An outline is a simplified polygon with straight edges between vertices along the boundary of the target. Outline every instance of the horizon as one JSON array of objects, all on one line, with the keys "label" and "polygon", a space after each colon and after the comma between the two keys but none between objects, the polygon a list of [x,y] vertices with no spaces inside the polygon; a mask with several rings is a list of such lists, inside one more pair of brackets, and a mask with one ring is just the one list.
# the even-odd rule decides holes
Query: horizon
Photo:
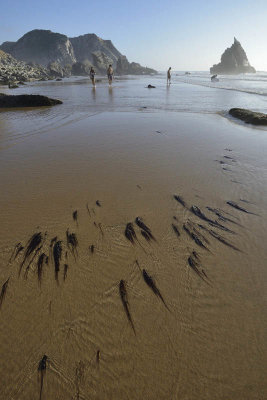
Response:
[{"label": "horizon", "polygon": [[[63,8],[61,2],[48,0],[45,5],[38,6],[31,0],[27,0],[24,4],[23,10],[16,14],[12,15],[12,23],[0,26],[0,43],[7,41],[16,41],[28,32],[37,29],[49,30],[71,37],[92,33],[105,40],[111,40],[115,47],[132,62],[133,61],[160,71],[165,71],[170,65],[174,71],[208,71],[211,66],[220,62],[221,54],[233,44],[235,36],[246,52],[250,64],[258,71],[267,71],[267,55],[265,39],[267,35],[267,28],[264,22],[264,14],[267,10],[266,2],[258,0],[257,5],[251,0],[242,1],[237,0],[234,8],[229,0],[222,4],[217,0],[209,4],[202,5],[200,0],[192,0],[188,3],[179,5],[172,0],[168,0],[154,4],[150,1],[144,4],[139,0],[133,4],[127,5],[120,0],[115,0],[110,9],[110,4],[105,0],[100,4],[89,5],[83,0],[74,9],[70,0],[65,1]],[[10,9],[5,3],[2,7],[2,15],[9,15]],[[14,7],[21,5],[18,0],[14,0]]]}]

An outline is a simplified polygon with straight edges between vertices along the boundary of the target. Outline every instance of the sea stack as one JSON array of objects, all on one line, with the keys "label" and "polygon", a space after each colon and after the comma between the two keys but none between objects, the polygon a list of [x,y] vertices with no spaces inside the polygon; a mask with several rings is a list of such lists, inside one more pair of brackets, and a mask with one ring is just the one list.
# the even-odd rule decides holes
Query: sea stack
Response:
[{"label": "sea stack", "polygon": [[234,37],[234,42],[231,47],[225,50],[221,57],[221,62],[212,66],[210,69],[210,74],[231,74],[250,73],[254,73],[256,72],[255,68],[251,66],[249,62],[246,54],[239,41]]}]

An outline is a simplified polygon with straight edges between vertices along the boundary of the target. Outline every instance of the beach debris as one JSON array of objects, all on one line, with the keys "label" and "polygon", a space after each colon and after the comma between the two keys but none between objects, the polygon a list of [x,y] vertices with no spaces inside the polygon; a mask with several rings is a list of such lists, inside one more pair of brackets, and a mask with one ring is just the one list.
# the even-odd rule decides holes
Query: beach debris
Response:
[{"label": "beach debris", "polygon": [[234,233],[233,231],[223,225],[222,225],[216,221],[213,220],[207,217],[200,209],[200,208],[194,205],[192,207],[191,205],[190,211],[199,218],[207,222],[211,225],[218,228],[228,232],[230,233]]},{"label": "beach debris", "polygon": [[223,158],[231,160],[232,162],[236,162],[237,161],[233,158],[229,156],[224,155]]},{"label": "beach debris", "polygon": [[[218,210],[218,209],[207,206],[206,208],[211,212],[215,214],[218,218],[224,222],[231,222],[231,223],[239,225],[236,221],[233,221],[233,220],[222,215],[222,211]],[[226,214],[228,214],[227,212]]]},{"label": "beach debris", "polygon": [[8,285],[10,277],[4,282],[4,284],[2,286],[0,297],[0,309],[1,309],[2,304],[4,300],[6,293],[6,292]]},{"label": "beach debris", "polygon": [[72,215],[73,219],[76,223],[78,226],[78,212],[79,211],[75,210]]},{"label": "beach debris", "polygon": [[64,282],[67,276],[68,266],[68,264],[64,264],[64,273],[63,278]]},{"label": "beach debris", "polygon": [[100,360],[100,350],[97,350],[96,357],[96,363],[99,364]]},{"label": "beach debris", "polygon": [[127,223],[125,230],[125,237],[133,244],[134,244],[134,240],[137,240],[136,234],[134,230],[134,228],[132,223]]},{"label": "beach debris", "polygon": [[26,260],[37,248],[41,243],[43,238],[42,237],[42,233],[40,232],[33,234],[32,236],[28,242],[26,249],[24,253],[24,258],[20,266],[19,273],[19,277],[24,264]]},{"label": "beach debris", "polygon": [[138,189],[142,190],[142,187],[141,186],[137,184],[137,186],[136,184],[137,188],[140,188]]},{"label": "beach debris", "polygon": [[187,224],[189,228],[195,232],[198,237],[202,239],[205,243],[209,244],[210,243],[208,239],[196,229],[196,225],[198,228],[198,225],[190,220],[187,220]]},{"label": "beach debris", "polygon": [[195,243],[199,246],[206,249],[207,250],[209,250],[203,243],[199,237],[186,226],[186,224],[183,224],[183,228],[184,230],[192,240],[194,240]]},{"label": "beach debris", "polygon": [[178,218],[175,216],[173,216],[173,219],[177,221],[178,221]]},{"label": "beach debris", "polygon": [[75,258],[78,254],[77,250],[78,242],[77,237],[75,233],[69,233],[69,229],[67,229],[66,233],[67,245],[70,250]]},{"label": "beach debris", "polygon": [[151,237],[146,231],[142,230],[141,229],[141,233],[144,238],[148,241],[152,240],[151,239]]},{"label": "beach debris", "polygon": [[94,253],[95,247],[92,243],[91,247],[90,245],[89,248],[92,254]]},{"label": "beach debris", "polygon": [[151,88],[156,88],[156,87],[150,84],[146,87],[150,89]]},{"label": "beach debris", "polygon": [[153,279],[148,273],[144,268],[142,272],[145,283],[150,287],[156,296],[160,298],[160,299],[163,303],[166,308],[170,311],[162,296]]},{"label": "beach debris", "polygon": [[226,203],[232,207],[236,209],[245,213],[250,214],[257,215],[253,213],[248,211],[244,208],[239,206],[236,202],[232,201],[227,201]]},{"label": "beach debris", "polygon": [[46,259],[48,263],[48,261],[47,257],[45,253],[42,253],[39,257],[38,259],[37,266],[38,280],[40,285],[41,285],[43,265],[46,261]]},{"label": "beach debris", "polygon": [[24,250],[24,246],[20,245],[17,249],[16,253],[14,257],[14,260],[16,260],[17,256]]},{"label": "beach debris", "polygon": [[240,252],[241,250],[237,248],[237,247],[230,243],[224,238],[221,236],[216,232],[212,230],[207,228],[204,226],[200,224],[198,224],[199,227],[207,232],[213,237],[215,238],[222,243],[227,246],[230,247],[235,250]]},{"label": "beach debris", "polygon": [[149,235],[151,239],[155,240],[154,236],[153,236],[149,227],[144,223],[140,217],[136,217],[135,221],[136,225],[144,231]]},{"label": "beach debris", "polygon": [[181,204],[184,208],[188,208],[185,202],[182,197],[177,195],[173,195],[174,199]]},{"label": "beach debris", "polygon": [[91,213],[89,208],[88,203],[86,205],[87,211],[90,217],[91,217]]},{"label": "beach debris", "polygon": [[119,291],[121,299],[125,312],[133,330],[135,335],[136,335],[135,327],[134,326],[131,315],[129,310],[128,295],[127,296],[126,282],[123,280],[121,280],[119,286]]},{"label": "beach debris", "polygon": [[33,256],[32,257],[25,270],[24,277],[24,279],[27,279],[28,273],[31,265],[35,258],[42,248],[42,245],[36,249]]},{"label": "beach debris", "polygon": [[201,279],[205,281],[204,277],[203,278],[203,274],[206,277],[206,273],[205,275],[203,273],[203,269],[201,272],[198,267],[199,267],[197,261],[196,262],[192,256],[191,254],[188,258],[188,263],[189,265],[193,270]]},{"label": "beach debris", "polygon": [[16,244],[10,257],[9,262],[10,264],[12,260],[15,255],[15,254],[17,250],[21,245],[20,241],[19,243]]},{"label": "beach debris", "polygon": [[53,250],[53,254],[55,269],[55,277],[57,281],[58,279],[58,273],[60,269],[60,263],[62,252],[62,241],[57,241],[54,245]]},{"label": "beach debris", "polygon": [[46,372],[47,364],[48,357],[45,354],[40,361],[38,365],[38,371],[40,375],[41,380],[40,387],[40,393],[39,400],[43,399],[42,398],[43,383],[45,372]]},{"label": "beach debris", "polygon": [[180,233],[177,226],[176,225],[172,223],[172,226],[173,230],[177,236],[178,238],[180,235]]},{"label": "beach debris", "polygon": [[96,204],[98,207],[101,207],[100,201],[98,200],[97,199]]}]

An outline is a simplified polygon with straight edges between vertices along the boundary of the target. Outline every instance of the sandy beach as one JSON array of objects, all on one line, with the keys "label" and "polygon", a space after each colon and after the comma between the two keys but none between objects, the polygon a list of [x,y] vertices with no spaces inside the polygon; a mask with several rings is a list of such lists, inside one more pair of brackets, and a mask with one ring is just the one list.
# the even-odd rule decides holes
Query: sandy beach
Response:
[{"label": "sandy beach", "polygon": [[[99,399],[248,400],[264,400],[267,396],[265,369],[267,358],[266,266],[267,176],[267,130],[239,123],[225,116],[228,109],[235,106],[248,108],[252,104],[255,110],[264,111],[266,96],[237,89],[215,88],[177,78],[168,89],[160,77],[117,80],[110,90],[103,81],[93,91],[88,80],[73,78],[59,82],[40,82],[17,89],[16,93],[39,93],[63,100],[63,105],[52,108],[0,111],[0,178],[1,184],[0,287],[9,279],[0,310],[1,398],[26,400],[40,397],[40,379],[37,368],[44,354],[48,356],[49,365],[43,381],[42,399]],[[41,249],[23,262],[27,243],[35,232],[42,235]],[[120,297],[119,286],[121,279],[126,283],[129,310],[135,331],[128,319]],[[56,279],[51,240],[61,241],[62,254]],[[156,295],[143,278],[143,268],[152,277],[163,298]],[[139,216],[151,231],[155,240],[147,238],[135,221]],[[132,243],[125,235],[126,224],[132,222],[136,236]],[[77,247],[67,246],[66,230],[77,237]],[[47,260],[38,276],[38,257],[45,252]],[[192,211],[191,206],[197,206],[201,211],[202,218]],[[156,89],[144,89],[147,83],[155,84]],[[15,258],[18,242],[24,247]],[[185,205],[175,199],[175,195],[184,201]]]}]

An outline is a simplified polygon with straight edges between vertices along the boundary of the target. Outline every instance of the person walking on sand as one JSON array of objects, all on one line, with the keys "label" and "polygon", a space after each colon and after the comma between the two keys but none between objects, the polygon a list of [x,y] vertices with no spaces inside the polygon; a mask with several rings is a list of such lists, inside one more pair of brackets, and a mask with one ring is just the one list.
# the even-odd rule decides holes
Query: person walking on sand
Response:
[{"label": "person walking on sand", "polygon": [[167,85],[170,84],[171,84],[171,68],[170,66],[167,72]]},{"label": "person walking on sand", "polygon": [[90,78],[92,82],[92,84],[95,88],[95,74],[96,74],[94,69],[92,66],[90,69]]},{"label": "person walking on sand", "polygon": [[109,66],[107,70],[107,75],[109,83],[110,86],[112,83],[114,73],[113,70],[112,65],[109,65]]}]

